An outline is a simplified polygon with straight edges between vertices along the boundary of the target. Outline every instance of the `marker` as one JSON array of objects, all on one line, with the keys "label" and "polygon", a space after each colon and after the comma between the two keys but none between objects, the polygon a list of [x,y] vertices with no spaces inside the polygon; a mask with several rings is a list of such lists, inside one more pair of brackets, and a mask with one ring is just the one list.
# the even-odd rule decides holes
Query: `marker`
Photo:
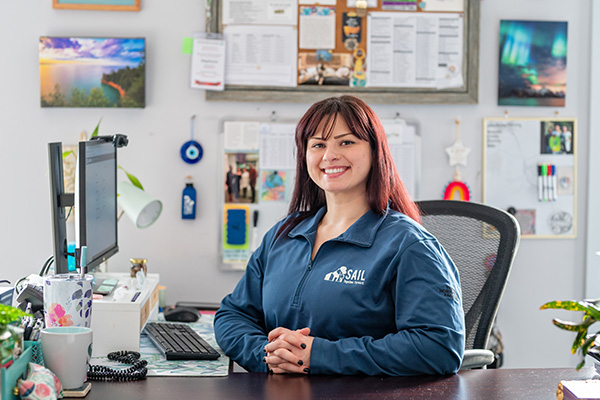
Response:
[{"label": "marker", "polygon": [[538,172],[538,201],[543,201],[543,183],[542,170],[542,166],[540,165],[537,166]]},{"label": "marker", "polygon": [[253,219],[252,240],[252,251],[254,251],[258,248],[257,227],[258,219],[259,215],[259,211],[255,210],[253,214]]},{"label": "marker", "polygon": [[548,199],[548,181],[547,170],[547,166],[546,164],[542,164],[542,168],[543,186],[543,201],[547,201]]},{"label": "marker", "polygon": [[557,180],[556,165],[552,165],[552,177],[553,195],[553,200],[556,201],[557,199]]}]

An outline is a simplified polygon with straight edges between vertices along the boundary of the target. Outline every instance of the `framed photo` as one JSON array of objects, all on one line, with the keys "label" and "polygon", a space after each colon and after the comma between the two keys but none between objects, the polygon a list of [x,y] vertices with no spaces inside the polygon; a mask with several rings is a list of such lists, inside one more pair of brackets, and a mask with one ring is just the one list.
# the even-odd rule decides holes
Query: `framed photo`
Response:
[{"label": "framed photo", "polygon": [[140,0],[53,0],[53,9],[67,9],[90,10],[119,11],[140,11]]},{"label": "framed photo", "polygon": [[537,106],[564,107],[567,90],[567,36],[568,22],[541,21],[501,20],[500,26],[499,72],[498,93],[498,105],[513,106]]},{"label": "framed photo", "polygon": [[145,108],[145,38],[40,37],[39,44],[40,88],[40,97],[41,107],[100,107],[123,108]]}]

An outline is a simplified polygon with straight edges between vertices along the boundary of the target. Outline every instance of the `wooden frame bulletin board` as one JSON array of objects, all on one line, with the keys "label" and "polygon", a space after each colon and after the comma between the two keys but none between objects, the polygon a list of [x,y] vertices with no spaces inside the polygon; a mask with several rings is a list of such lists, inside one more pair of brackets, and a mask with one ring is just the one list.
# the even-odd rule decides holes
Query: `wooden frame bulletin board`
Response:
[{"label": "wooden frame bulletin board", "polygon": [[576,221],[577,167],[576,146],[578,139],[576,118],[486,118],[483,122],[483,202],[511,212],[519,222],[522,238],[576,238]]},{"label": "wooden frame bulletin board", "polygon": [[[381,84],[377,87],[372,86],[302,85],[291,87],[248,85],[226,85],[224,91],[206,91],[206,100],[241,101],[293,102],[310,103],[326,97],[347,93],[354,94],[371,103],[449,104],[475,104],[478,100],[479,27],[480,11],[480,0],[463,0],[463,6],[460,12],[444,12],[459,17],[462,25],[462,49],[457,50],[459,55],[462,51],[462,61],[460,71],[462,75],[462,85],[444,88],[440,86],[432,87],[387,87]],[[337,0],[335,7],[335,47],[332,53],[347,54],[353,56],[353,52],[347,49],[343,40],[344,32],[344,16],[349,12],[356,11],[356,7],[348,7],[350,0]],[[223,0],[212,0],[207,15],[207,31],[222,33],[225,27],[223,23]],[[381,1],[376,0],[377,7],[366,8],[368,15],[384,13],[397,16],[412,14],[421,17],[431,13],[425,12],[427,2],[420,0],[414,2],[418,6],[416,11],[398,11],[382,10]],[[368,17],[364,16],[361,23],[360,38],[361,44],[366,47],[367,41]],[[298,49],[298,63],[302,62],[300,54],[310,50]],[[299,3],[298,8],[299,21],[303,5]],[[395,67],[394,72],[401,71],[402,67]],[[372,67],[367,64],[366,69]],[[355,60],[351,65],[356,65]],[[370,48],[366,48],[367,54]]]},{"label": "wooden frame bulletin board", "polygon": [[67,9],[90,10],[113,11],[140,11],[140,0],[53,0],[53,9]]},{"label": "wooden frame bulletin board", "polygon": [[[219,206],[219,265],[221,270],[244,270],[251,254],[259,245],[265,233],[287,214],[295,183],[296,161],[296,150],[294,140],[296,120],[254,119],[242,119],[224,118],[220,123],[219,145],[221,161],[218,165],[217,172],[219,178],[216,193]],[[407,189],[413,198],[419,198],[421,162],[421,141],[418,124],[396,118],[381,120],[387,134],[392,157]],[[250,172],[254,168],[256,179],[253,183]]]}]

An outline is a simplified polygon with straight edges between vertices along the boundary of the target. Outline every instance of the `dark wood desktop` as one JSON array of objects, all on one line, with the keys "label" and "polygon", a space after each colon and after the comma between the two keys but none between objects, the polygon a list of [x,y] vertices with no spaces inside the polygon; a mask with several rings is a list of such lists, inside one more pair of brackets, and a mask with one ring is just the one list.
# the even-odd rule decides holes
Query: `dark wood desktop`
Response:
[{"label": "dark wood desktop", "polygon": [[580,371],[569,369],[511,369],[467,370],[448,376],[395,377],[337,376],[304,376],[274,375],[247,373],[233,373],[226,377],[150,377],[143,381],[133,382],[92,382],[92,388],[85,400],[112,399],[143,400],[185,399],[202,398],[214,400],[227,399],[305,400],[320,399],[354,399],[358,400],[409,399],[467,399],[471,400],[526,399],[555,399],[557,386],[561,380],[582,380],[592,378],[595,374],[593,368],[585,368]]}]

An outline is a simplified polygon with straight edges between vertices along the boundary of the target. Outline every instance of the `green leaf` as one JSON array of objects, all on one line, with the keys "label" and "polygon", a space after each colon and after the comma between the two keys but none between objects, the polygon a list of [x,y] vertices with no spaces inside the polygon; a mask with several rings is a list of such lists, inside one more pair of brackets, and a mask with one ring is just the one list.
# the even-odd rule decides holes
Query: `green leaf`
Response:
[{"label": "green leaf", "polygon": [[99,126],[101,122],[102,118],[101,117],[91,136],[89,137],[91,138],[97,136],[98,136],[99,132]]},{"label": "green leaf", "polygon": [[589,348],[593,345],[595,340],[600,333],[597,333],[593,334],[588,337],[587,338],[581,346],[583,354],[586,355],[589,350]]},{"label": "green leaf", "polygon": [[63,152],[62,156],[63,160],[71,154],[74,154],[73,150],[69,150],[65,152]]},{"label": "green leaf", "polygon": [[546,309],[563,309],[571,311],[583,311],[583,312],[587,311],[587,308],[579,302],[573,301],[552,301],[547,303],[546,303],[540,307],[541,310]]},{"label": "green leaf", "polygon": [[0,327],[4,327],[9,323],[19,321],[22,317],[27,316],[33,316],[30,314],[26,313],[19,309],[8,305],[0,304]]},{"label": "green leaf", "polygon": [[138,187],[139,189],[143,191],[144,189],[140,181],[134,176],[125,170],[122,166],[118,165],[118,169],[119,168],[125,172],[128,178],[134,186]]},{"label": "green leaf", "polygon": [[571,353],[574,354],[576,353],[577,349],[581,347],[585,341],[585,338],[587,334],[587,330],[581,330],[583,331],[579,331],[572,345],[571,349]]},{"label": "green leaf", "polygon": [[562,329],[570,331],[579,332],[583,330],[587,330],[590,325],[597,321],[593,318],[590,318],[584,322],[580,323],[576,323],[565,321],[560,320],[556,318],[552,320],[554,325]]},{"label": "green leaf", "polygon": [[578,364],[577,369],[578,371],[584,365],[585,361],[585,356],[588,352],[591,346],[593,345],[598,333],[595,334],[590,336],[581,346],[582,359],[580,363]]},{"label": "green leaf", "polygon": [[600,320],[600,308],[594,304],[586,301],[554,301],[546,303],[539,309],[563,309],[571,311],[579,311],[588,313],[597,320]]}]

